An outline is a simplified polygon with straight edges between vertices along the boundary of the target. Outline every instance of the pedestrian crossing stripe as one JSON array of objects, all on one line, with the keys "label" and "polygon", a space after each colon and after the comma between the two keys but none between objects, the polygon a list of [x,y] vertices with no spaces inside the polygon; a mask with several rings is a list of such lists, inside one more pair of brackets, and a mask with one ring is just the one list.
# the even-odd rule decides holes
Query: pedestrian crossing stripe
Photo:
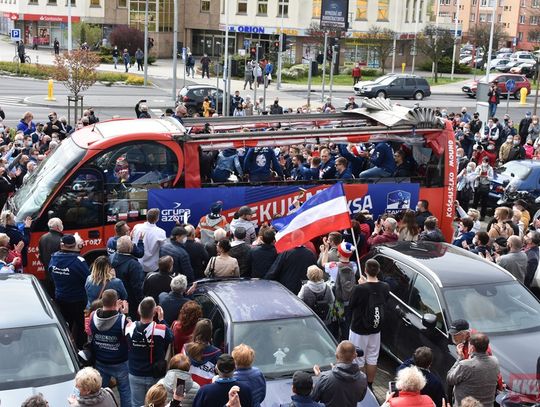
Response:
[{"label": "pedestrian crossing stripe", "polygon": [[17,106],[27,106],[24,102],[23,104],[23,99],[19,97],[0,96],[0,107],[4,105]]}]

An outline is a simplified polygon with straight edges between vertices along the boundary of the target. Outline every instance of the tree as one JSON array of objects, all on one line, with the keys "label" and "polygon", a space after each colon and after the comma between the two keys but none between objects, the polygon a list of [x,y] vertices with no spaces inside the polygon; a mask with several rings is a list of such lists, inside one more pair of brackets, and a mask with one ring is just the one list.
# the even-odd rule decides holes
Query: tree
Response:
[{"label": "tree", "polygon": [[54,66],[55,66],[53,75],[54,79],[60,82],[78,99],[79,94],[93,85],[97,79],[97,73],[96,69],[100,61],[99,56],[94,53],[84,50],[77,49],[70,52],[66,52],[55,56]]},{"label": "tree", "polygon": [[379,62],[382,74],[386,73],[385,72],[385,68],[386,62],[388,58],[394,50],[394,38],[396,34],[393,30],[387,28],[383,28],[376,26],[371,26],[368,31],[366,39],[371,48],[375,49]]},{"label": "tree", "polygon": [[434,80],[436,84],[438,81],[438,67],[439,63],[444,56],[448,54],[454,43],[453,32],[439,28],[434,25],[427,25],[417,39],[417,48],[434,63]]},{"label": "tree", "polygon": [[[485,66],[488,56],[489,45],[490,39],[491,23],[478,23],[473,26],[470,33],[471,42],[478,48],[484,49],[484,54],[482,60],[483,66]],[[503,25],[500,23],[495,23],[493,33],[493,49],[497,51],[499,43],[506,35]]]},{"label": "tree", "polygon": [[85,22],[74,23],[72,29],[73,39],[79,46],[86,42],[92,48],[95,46],[100,44],[103,36],[102,28],[96,25],[89,24]]},{"label": "tree", "polygon": [[109,40],[112,46],[118,46],[119,50],[128,49],[130,55],[134,55],[137,48],[144,49],[144,33],[138,29],[126,26],[119,26],[114,29],[109,36]]}]

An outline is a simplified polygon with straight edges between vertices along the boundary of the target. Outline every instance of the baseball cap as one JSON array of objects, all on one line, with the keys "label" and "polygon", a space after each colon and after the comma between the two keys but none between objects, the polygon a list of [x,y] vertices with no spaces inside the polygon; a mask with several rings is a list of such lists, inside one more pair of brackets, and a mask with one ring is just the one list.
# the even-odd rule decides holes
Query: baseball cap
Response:
[{"label": "baseball cap", "polygon": [[469,329],[469,322],[463,319],[453,320],[449,328],[448,332],[452,335],[454,335],[458,333]]},{"label": "baseball cap", "polygon": [[507,247],[507,239],[504,237],[499,237],[495,239],[495,241],[493,242],[502,247]]},{"label": "baseball cap", "polygon": [[306,372],[300,371],[296,371],[293,376],[293,386],[298,394],[299,393],[303,394],[306,392],[309,394],[313,386],[313,380],[310,374]]},{"label": "baseball cap", "polygon": [[219,356],[216,366],[219,371],[220,372],[225,374],[232,373],[235,369],[235,362],[232,356],[228,354],[223,354]]},{"label": "baseball cap", "polygon": [[525,115],[527,116],[531,116],[532,115],[530,111],[527,111]]},{"label": "baseball cap", "polygon": [[173,228],[171,232],[171,237],[187,235],[188,234],[185,228],[178,226],[177,226]]},{"label": "baseball cap", "polygon": [[68,246],[71,246],[76,244],[76,240],[74,235],[68,234],[69,235],[64,235],[61,240],[61,243]]},{"label": "baseball cap", "polygon": [[219,214],[222,210],[223,202],[221,201],[216,201],[211,207],[211,212],[215,214]]}]

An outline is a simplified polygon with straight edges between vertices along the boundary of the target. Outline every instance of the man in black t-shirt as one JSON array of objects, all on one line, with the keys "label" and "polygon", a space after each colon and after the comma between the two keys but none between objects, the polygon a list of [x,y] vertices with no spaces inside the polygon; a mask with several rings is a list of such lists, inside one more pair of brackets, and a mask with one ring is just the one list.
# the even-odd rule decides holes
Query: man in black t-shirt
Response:
[{"label": "man in black t-shirt", "polygon": [[362,275],[358,281],[359,285],[355,287],[352,293],[349,305],[352,311],[352,319],[349,336],[349,340],[358,347],[363,350],[365,356],[357,358],[357,362],[360,367],[366,366],[365,370],[367,376],[368,386],[371,388],[375,378],[380,347],[380,332],[384,317],[384,310],[385,304],[389,296],[389,287],[387,283],[379,281],[377,277],[380,271],[380,266],[376,259],[369,259],[365,265],[365,270],[367,278]]}]

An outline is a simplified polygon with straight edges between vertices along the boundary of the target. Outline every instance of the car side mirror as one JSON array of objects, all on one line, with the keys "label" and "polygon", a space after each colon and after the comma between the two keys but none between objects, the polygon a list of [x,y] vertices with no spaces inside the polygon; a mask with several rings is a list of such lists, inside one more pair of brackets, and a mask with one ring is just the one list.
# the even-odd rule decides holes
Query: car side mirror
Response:
[{"label": "car side mirror", "polygon": [[540,204],[540,197],[537,197],[535,200],[535,202],[536,204]]},{"label": "car side mirror", "polygon": [[422,318],[422,323],[425,328],[432,330],[430,329],[435,329],[437,322],[437,318],[434,314],[426,313],[428,314],[424,314]]}]

